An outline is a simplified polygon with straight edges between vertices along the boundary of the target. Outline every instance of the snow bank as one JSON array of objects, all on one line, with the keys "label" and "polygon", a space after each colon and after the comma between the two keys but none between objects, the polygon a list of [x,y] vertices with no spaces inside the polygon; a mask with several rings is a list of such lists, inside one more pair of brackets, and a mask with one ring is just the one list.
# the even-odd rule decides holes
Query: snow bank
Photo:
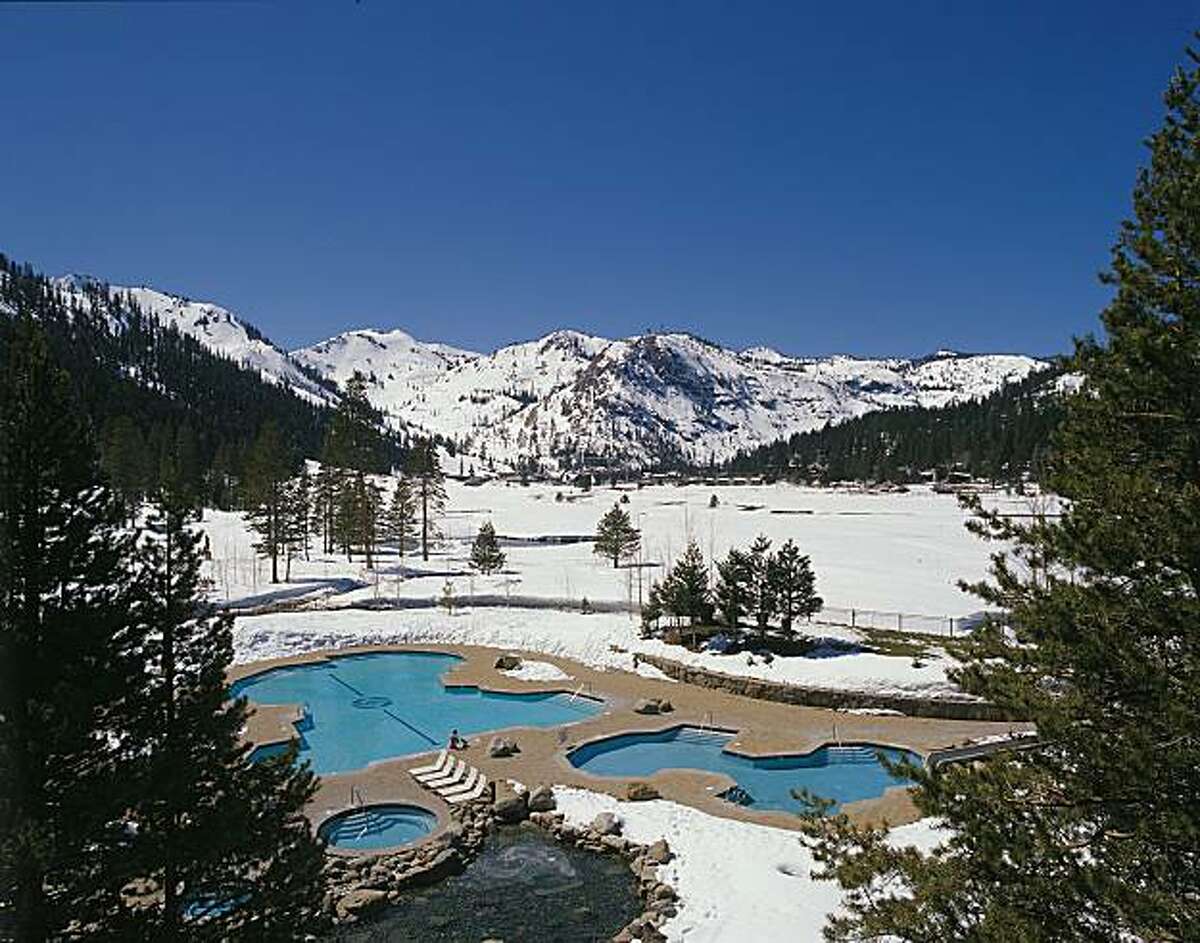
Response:
[{"label": "snow bank", "polygon": [[496,607],[461,610],[452,615],[436,609],[302,611],[238,618],[235,623],[235,660],[245,662],[358,645],[425,643],[474,645],[565,657],[601,670],[620,669],[657,677],[656,669],[634,663],[634,654],[648,654],[723,673],[786,683],[880,693],[953,696],[958,690],[947,678],[948,659],[932,659],[915,668],[910,658],[861,653],[834,658],[779,657],[769,664],[759,659],[691,652],[655,639],[642,640],[629,616]]},{"label": "snow bank", "polygon": [[512,669],[503,669],[500,673],[508,677],[520,680],[535,681],[546,681],[569,680],[573,677],[551,663],[540,661],[522,661],[519,667]]},{"label": "snow bank", "polygon": [[[583,789],[555,787],[558,808],[572,825],[587,825],[600,812],[613,812],[623,821],[623,835],[644,845],[665,837],[676,857],[659,870],[659,876],[680,894],[680,912],[661,928],[669,940],[702,943],[706,941],[754,941],[758,943],[800,943],[821,941],[826,917],[838,908],[841,894],[836,884],[811,878],[814,862],[795,832],[716,817],[666,800],[629,803]],[[893,841],[927,850],[937,842],[937,833],[927,820],[893,830]]]}]

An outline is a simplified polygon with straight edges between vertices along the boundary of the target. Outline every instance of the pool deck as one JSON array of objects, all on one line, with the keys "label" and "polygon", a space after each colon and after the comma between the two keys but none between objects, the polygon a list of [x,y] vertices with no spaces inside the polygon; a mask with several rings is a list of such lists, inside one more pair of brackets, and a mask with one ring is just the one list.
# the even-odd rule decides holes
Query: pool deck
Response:
[{"label": "pool deck", "polygon": [[[628,779],[592,776],[570,765],[564,753],[585,742],[627,732],[654,732],[685,725],[738,732],[729,748],[751,756],[807,753],[827,744],[870,743],[907,749],[922,755],[978,738],[1031,730],[1025,724],[854,714],[753,699],[731,693],[614,670],[598,671],[561,657],[475,646],[421,644],[356,647],[234,666],[229,673],[231,682],[276,667],[318,662],[332,656],[373,652],[421,651],[453,654],[464,658],[443,677],[448,685],[472,685],[488,691],[515,693],[562,691],[604,698],[604,712],[565,727],[495,730],[515,740],[521,752],[509,758],[490,758],[486,751],[492,732],[475,737],[457,756],[484,772],[490,780],[514,780],[530,786],[541,783],[581,787],[623,798]],[[322,776],[321,788],[309,808],[315,823],[350,807],[353,786],[367,803],[402,802],[424,806],[439,816],[438,834],[448,822],[449,805],[414,781],[406,770],[430,762],[434,752],[370,764],[366,769]],[[716,795],[733,784],[725,775],[694,770],[664,770],[639,780],[652,783],[663,797],[726,818],[796,829],[797,816],[784,811],[757,811],[722,800]],[[855,821],[905,824],[919,817],[905,787],[896,787],[879,798],[847,804],[842,809]],[[255,706],[246,731],[246,738],[257,745],[290,739],[300,708],[293,706]],[[514,653],[526,660],[552,663],[570,676],[570,681],[536,682],[510,678],[492,667],[498,655]],[[668,699],[676,709],[665,715],[640,715],[631,709],[640,698]]]}]

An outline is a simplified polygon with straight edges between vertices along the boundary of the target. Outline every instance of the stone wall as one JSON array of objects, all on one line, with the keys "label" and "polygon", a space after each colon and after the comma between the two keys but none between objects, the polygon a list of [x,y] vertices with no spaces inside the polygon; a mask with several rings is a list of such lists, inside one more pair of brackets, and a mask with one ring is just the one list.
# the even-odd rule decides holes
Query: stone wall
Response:
[{"label": "stone wall", "polygon": [[1016,719],[991,703],[977,700],[944,699],[804,686],[746,677],[735,676],[686,665],[664,658],[638,653],[637,660],[658,668],[671,678],[694,685],[722,690],[752,698],[799,705],[835,709],[882,709],[898,711],[908,716],[971,721],[1007,721]]}]

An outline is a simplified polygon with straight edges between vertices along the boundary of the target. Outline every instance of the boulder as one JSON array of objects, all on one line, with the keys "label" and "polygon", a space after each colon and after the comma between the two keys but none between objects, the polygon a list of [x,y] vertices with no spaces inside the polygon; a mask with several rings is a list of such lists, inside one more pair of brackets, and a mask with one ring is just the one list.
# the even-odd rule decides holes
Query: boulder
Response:
[{"label": "boulder", "polygon": [[668,699],[660,699],[658,702],[660,713],[669,713],[673,711],[673,705]]},{"label": "boulder", "polygon": [[349,892],[340,899],[336,905],[339,916],[356,916],[369,911],[386,903],[387,895],[385,891],[363,888],[359,888]]},{"label": "boulder", "polygon": [[533,788],[528,795],[527,805],[530,812],[550,812],[556,808],[556,801],[551,787],[541,784]]},{"label": "boulder", "polygon": [[622,826],[620,821],[617,816],[610,812],[601,812],[593,820],[591,824],[591,830],[599,835],[616,835],[620,834]]},{"label": "boulder", "polygon": [[655,885],[650,895],[651,900],[656,901],[673,901],[677,899],[677,894],[671,886],[666,884],[661,883]]},{"label": "boulder", "polygon": [[490,741],[488,747],[488,755],[493,758],[509,757],[520,751],[515,741],[511,739],[495,736]]},{"label": "boulder", "polygon": [[493,814],[498,821],[511,824],[517,823],[527,818],[529,813],[526,794],[510,791],[498,792],[492,807]]},{"label": "boulder", "polygon": [[645,854],[645,858],[652,863],[659,865],[668,863],[672,860],[673,856],[666,839],[659,839],[647,847]]},{"label": "boulder", "polygon": [[494,668],[498,670],[512,670],[520,667],[521,663],[521,659],[517,656],[509,654],[505,654],[496,658],[494,664]]},{"label": "boulder", "polygon": [[628,841],[619,835],[611,834],[601,836],[600,843],[607,850],[618,853],[624,853],[628,847]]},{"label": "boulder", "polygon": [[660,798],[660,792],[651,784],[644,782],[630,782],[626,788],[626,799],[630,801],[646,801]]},{"label": "boulder", "polygon": [[635,703],[633,709],[636,713],[647,715],[654,715],[660,713],[659,702],[655,699],[640,698]]}]

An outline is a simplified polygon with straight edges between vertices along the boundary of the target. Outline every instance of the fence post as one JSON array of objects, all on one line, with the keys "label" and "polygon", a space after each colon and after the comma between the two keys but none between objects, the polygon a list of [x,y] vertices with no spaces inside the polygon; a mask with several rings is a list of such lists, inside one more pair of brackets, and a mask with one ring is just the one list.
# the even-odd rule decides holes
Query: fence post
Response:
[{"label": "fence post", "polygon": [[851,608],[851,627],[856,627],[856,610]]},{"label": "fence post", "polygon": [[903,631],[903,627],[902,623],[903,617],[902,613],[897,613],[897,617],[898,631]]}]

